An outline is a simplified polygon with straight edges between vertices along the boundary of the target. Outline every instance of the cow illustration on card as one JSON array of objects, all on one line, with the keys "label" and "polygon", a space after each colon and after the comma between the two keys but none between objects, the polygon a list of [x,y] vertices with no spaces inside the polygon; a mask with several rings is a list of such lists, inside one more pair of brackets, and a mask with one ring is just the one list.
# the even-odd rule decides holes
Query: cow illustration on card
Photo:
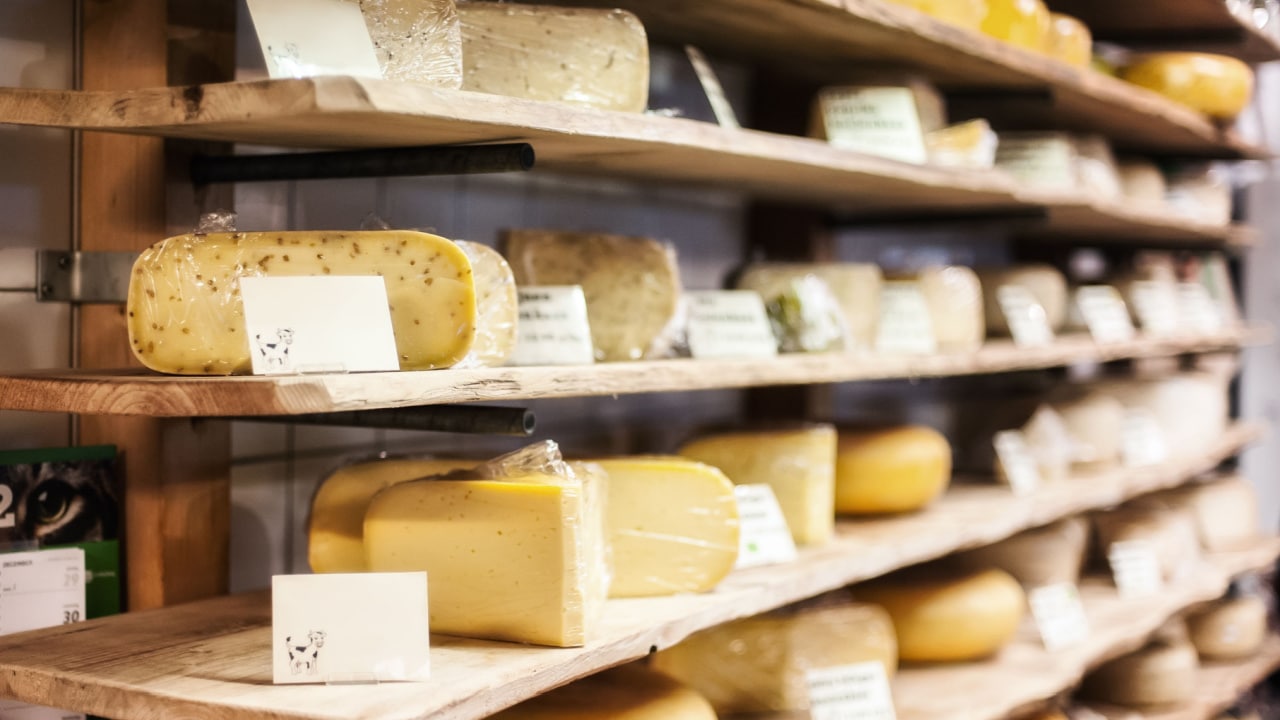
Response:
[{"label": "cow illustration on card", "polygon": [[326,635],[325,631],[311,630],[304,635],[290,635],[285,638],[286,650],[289,657],[290,672],[294,675],[317,675],[319,671],[319,658],[320,652],[324,645]]},{"label": "cow illustration on card", "polygon": [[291,328],[280,328],[270,335],[256,334],[254,338],[258,351],[265,361],[269,372],[286,372],[293,368],[289,355],[289,349],[293,342],[294,332]]}]

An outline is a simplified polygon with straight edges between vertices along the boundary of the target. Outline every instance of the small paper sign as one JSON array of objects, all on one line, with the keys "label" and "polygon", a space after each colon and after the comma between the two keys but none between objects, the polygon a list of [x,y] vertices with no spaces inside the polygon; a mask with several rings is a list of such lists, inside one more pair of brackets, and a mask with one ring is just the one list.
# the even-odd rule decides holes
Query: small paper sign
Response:
[{"label": "small paper sign", "polygon": [[248,0],[248,5],[270,78],[294,78],[334,75],[381,78],[383,74],[359,4],[343,0]]},{"label": "small paper sign", "polygon": [[1089,636],[1089,627],[1077,587],[1072,582],[1033,588],[1029,594],[1029,603],[1038,629],[1045,647],[1051,652],[1056,652],[1084,641]]},{"label": "small paper sign", "polygon": [[889,682],[883,664],[877,660],[863,663],[813,670],[806,672],[806,680],[809,690],[811,720],[895,720],[896,716]]},{"label": "small paper sign", "polygon": [[730,129],[739,129],[740,125],[735,112],[724,91],[721,83],[715,70],[702,52],[697,48],[691,45],[686,45],[685,50],[698,79],[710,104],[718,123],[722,127]]},{"label": "small paper sign", "polygon": [[1101,344],[1127,342],[1134,338],[1135,330],[1128,309],[1118,291],[1113,286],[1082,286],[1076,291],[1075,300],[1078,310],[1094,341]]},{"label": "small paper sign", "polygon": [[354,684],[390,681],[423,681],[430,678],[427,581],[426,572],[293,575],[274,576],[272,582],[273,679],[275,684]]},{"label": "small paper sign", "polygon": [[929,355],[937,352],[936,338],[928,305],[917,283],[895,281],[883,283],[880,299],[880,316],[877,333],[876,348],[878,352],[886,354]]},{"label": "small paper sign", "polygon": [[997,146],[996,167],[1008,173],[1025,185],[1039,189],[1050,190],[1075,191],[1078,187],[1074,149],[1069,138],[1063,135],[1032,136],[1024,137],[1002,135]]},{"label": "small paper sign", "polygon": [[11,553],[0,555],[0,635],[53,627],[85,620],[86,606],[85,581],[85,552],[80,547]]},{"label": "small paper sign", "polygon": [[1178,310],[1184,328],[1192,333],[1209,334],[1220,332],[1223,328],[1224,323],[1220,309],[1205,286],[1198,282],[1183,282],[1178,284]]},{"label": "small paper sign", "polygon": [[914,91],[908,87],[879,86],[829,88],[823,91],[818,101],[829,144],[836,147],[915,164],[926,163],[928,156]]},{"label": "small paper sign", "polygon": [[527,286],[518,288],[519,315],[517,344],[511,363],[515,365],[589,365],[595,361],[584,292],[580,286]]},{"label": "small paper sign", "polygon": [[1141,467],[1159,464],[1168,459],[1168,450],[1163,431],[1153,415],[1144,409],[1128,409],[1122,427],[1122,456],[1124,465],[1128,467]]},{"label": "small paper sign", "polygon": [[322,372],[367,372],[400,370],[384,278],[376,276],[355,276],[242,277],[239,284],[243,303],[254,375],[280,375]]},{"label": "small paper sign", "polygon": [[758,484],[754,485],[738,485],[734,487],[739,513],[739,557],[735,568],[745,568],[793,562],[796,558],[797,552],[792,535],[772,488],[768,485]]},{"label": "small paper sign", "polygon": [[1049,324],[1045,309],[1030,290],[1020,285],[1004,285],[997,289],[997,298],[1008,325],[1015,344],[1020,347],[1043,347],[1053,344],[1055,334]]},{"label": "small paper sign", "polygon": [[1166,336],[1178,334],[1179,329],[1179,305],[1176,289],[1169,284],[1149,281],[1138,281],[1133,284],[1132,293],[1135,312],[1145,333],[1157,336]]},{"label": "small paper sign", "polygon": [[1025,438],[1019,430],[997,432],[993,441],[1002,477],[1011,487],[1015,495],[1023,496],[1033,493],[1039,486],[1042,480],[1038,464],[1026,443]]},{"label": "small paper sign", "polygon": [[768,358],[777,356],[777,340],[774,335],[762,299],[758,293],[751,291],[703,291],[688,293],[688,343],[693,357],[704,359]]},{"label": "small paper sign", "polygon": [[1159,592],[1163,584],[1159,560],[1153,547],[1145,540],[1113,542],[1108,549],[1108,559],[1114,581],[1122,597],[1131,598],[1149,596]]}]

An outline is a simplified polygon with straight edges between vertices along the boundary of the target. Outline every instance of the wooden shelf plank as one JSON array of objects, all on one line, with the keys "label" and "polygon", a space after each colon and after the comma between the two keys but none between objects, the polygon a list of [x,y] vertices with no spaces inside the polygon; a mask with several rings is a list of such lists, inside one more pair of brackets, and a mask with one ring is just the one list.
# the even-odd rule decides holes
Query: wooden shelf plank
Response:
[{"label": "wooden shelf plank", "polygon": [[1076,16],[1088,23],[1096,39],[1145,48],[1152,47],[1196,50],[1230,55],[1252,63],[1259,63],[1280,60],[1280,40],[1233,14],[1222,0],[1149,0],[1121,5],[1107,0],[1050,0],[1052,10]]},{"label": "wooden shelf plank", "polygon": [[[433,639],[433,680],[424,684],[389,684],[373,687],[275,687],[270,684],[269,602],[265,594],[238,596],[0,638],[0,696],[119,718],[214,717],[230,719],[403,718],[476,719],[568,681],[671,645],[699,629],[758,613],[960,549],[997,541],[1012,534],[1086,509],[1109,506],[1137,495],[1176,485],[1213,467],[1259,435],[1257,426],[1236,426],[1207,455],[1136,470],[1116,469],[1076,477],[1020,497],[990,483],[959,483],[929,510],[910,516],[838,523],[837,538],[823,547],[805,549],[793,564],[735,572],[712,593],[678,597],[610,601],[602,631],[586,649],[552,649],[443,637]],[[1267,542],[1265,551],[1255,549],[1248,562],[1269,560],[1277,543]]]},{"label": "wooden shelf plank", "polygon": [[1010,341],[994,340],[975,353],[914,358],[840,354],[790,355],[768,360],[671,360],[601,364],[588,367],[528,367],[281,377],[184,377],[160,375],[141,370],[99,371],[38,371],[0,376],[0,409],[63,412],[98,415],[143,415],[165,417],[199,417],[301,414],[470,402],[594,396],[985,374],[1065,366],[1077,363],[1166,356],[1231,349],[1270,342],[1270,331],[1248,327],[1211,336],[1161,339],[1145,338],[1100,346],[1084,335],[1065,335],[1046,348],[1016,348]]}]

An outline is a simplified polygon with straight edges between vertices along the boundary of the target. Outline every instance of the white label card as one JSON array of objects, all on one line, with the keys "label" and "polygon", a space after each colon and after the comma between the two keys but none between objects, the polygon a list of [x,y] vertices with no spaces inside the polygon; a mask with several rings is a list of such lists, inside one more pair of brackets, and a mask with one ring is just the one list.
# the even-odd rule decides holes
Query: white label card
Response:
[{"label": "white label card", "polygon": [[1040,189],[1074,191],[1078,186],[1074,150],[1069,139],[1064,136],[1048,136],[1027,138],[1001,137],[997,148],[996,167],[1008,173],[1027,185]]},{"label": "white label card", "polygon": [[1077,587],[1072,582],[1033,588],[1029,594],[1029,603],[1038,629],[1046,649],[1053,652],[1075,645],[1087,639],[1089,632],[1089,627]]},{"label": "white label card", "polygon": [[740,548],[736,568],[746,568],[792,562],[796,559],[797,553],[792,535],[772,488],[768,485],[737,485],[734,489],[740,517]]},{"label": "white label card", "polygon": [[915,95],[909,87],[873,86],[833,88],[823,91],[819,100],[828,141],[832,146],[915,164],[924,164],[927,160],[927,151]]},{"label": "white label card", "polygon": [[896,720],[890,685],[883,664],[877,660],[863,663],[813,670],[806,672],[806,680],[809,690],[811,720]]},{"label": "white label card", "polygon": [[1139,320],[1144,332],[1158,336],[1176,335],[1179,331],[1180,325],[1178,295],[1175,287],[1165,283],[1146,281],[1138,281],[1133,284],[1132,293],[1135,313]]},{"label": "white label card", "polygon": [[880,315],[877,333],[876,351],[886,354],[927,355],[937,353],[937,344],[929,308],[922,291],[916,283],[895,281],[883,283],[880,300]]},{"label": "white label card", "polygon": [[296,78],[329,75],[340,75],[381,78],[383,74],[359,4],[343,0],[248,0],[248,6],[270,77],[275,78]]},{"label": "white label card", "polygon": [[693,357],[704,359],[769,358],[777,355],[777,340],[772,331],[762,298],[755,291],[701,291],[687,293],[688,311],[688,343]]},{"label": "white label card", "polygon": [[1178,311],[1185,329],[1193,333],[1209,334],[1219,332],[1223,329],[1224,323],[1220,309],[1205,286],[1198,282],[1183,282],[1178,284]]},{"label": "white label card", "polygon": [[711,64],[699,49],[691,45],[686,45],[685,50],[698,79],[710,104],[717,121],[721,127],[732,129],[740,129],[740,124],[734,110],[725,93],[717,74]]},{"label": "white label card", "polygon": [[0,554],[0,635],[52,627],[82,621],[86,612],[84,551],[79,548],[68,548]]},{"label": "white label card", "polygon": [[519,314],[516,348],[511,363],[517,365],[591,365],[595,360],[584,292],[580,286],[526,286],[518,289]]},{"label": "white label card", "polygon": [[1076,291],[1075,300],[1079,313],[1095,342],[1102,344],[1131,341],[1134,337],[1135,331],[1128,309],[1118,291],[1110,286],[1099,285],[1081,287]]},{"label": "white label card", "polygon": [[1020,347],[1043,347],[1053,344],[1055,334],[1049,324],[1045,309],[1030,290],[1021,285],[1005,285],[997,288],[997,298],[1008,325],[1015,344]]},{"label": "white label card", "polygon": [[310,683],[351,684],[390,681],[426,681],[430,676],[427,577],[424,572],[285,575],[272,577],[273,678],[275,684],[301,684]]},{"label": "white label card", "polygon": [[1168,459],[1168,450],[1163,431],[1154,416],[1146,409],[1128,409],[1122,427],[1122,456],[1125,467],[1141,467],[1159,464]]},{"label": "white label card", "polygon": [[1018,496],[1023,496],[1033,493],[1039,486],[1042,479],[1037,461],[1026,444],[1025,438],[1019,430],[997,432],[994,438],[994,446],[1003,479],[1010,485],[1014,494]]},{"label": "white label card", "polygon": [[1153,547],[1145,540],[1113,542],[1108,550],[1108,559],[1114,581],[1122,597],[1130,598],[1154,595],[1161,590],[1163,582],[1159,560]]},{"label": "white label card", "polygon": [[356,372],[395,371],[400,369],[384,278],[374,276],[242,277],[240,284],[254,375],[282,375],[321,372]]}]

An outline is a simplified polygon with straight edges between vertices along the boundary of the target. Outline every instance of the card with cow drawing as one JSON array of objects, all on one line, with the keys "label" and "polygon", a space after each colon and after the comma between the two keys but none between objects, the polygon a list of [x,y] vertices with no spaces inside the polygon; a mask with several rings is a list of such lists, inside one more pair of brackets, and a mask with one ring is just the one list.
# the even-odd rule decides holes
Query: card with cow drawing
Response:
[{"label": "card with cow drawing", "polygon": [[398,681],[423,681],[429,679],[429,638],[426,573],[419,572],[385,573],[286,575],[272,577],[273,678],[275,684],[351,684]]}]

